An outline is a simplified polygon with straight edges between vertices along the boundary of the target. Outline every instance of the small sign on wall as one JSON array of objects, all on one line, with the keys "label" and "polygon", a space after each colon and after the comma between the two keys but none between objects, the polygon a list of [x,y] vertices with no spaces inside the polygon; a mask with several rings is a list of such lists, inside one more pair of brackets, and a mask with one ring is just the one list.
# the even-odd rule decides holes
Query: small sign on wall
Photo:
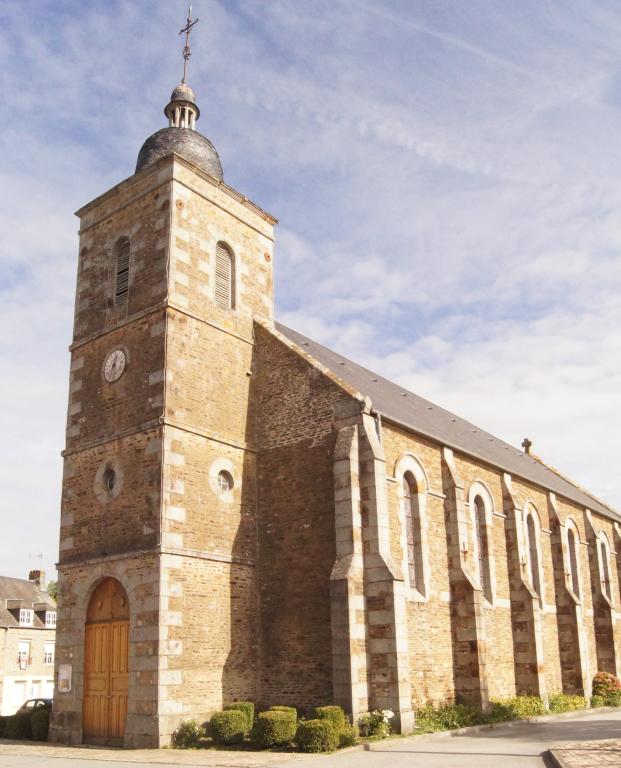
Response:
[{"label": "small sign on wall", "polygon": [[68,664],[60,664],[59,666],[57,691],[60,693],[67,693],[71,691],[72,675],[72,665]]}]

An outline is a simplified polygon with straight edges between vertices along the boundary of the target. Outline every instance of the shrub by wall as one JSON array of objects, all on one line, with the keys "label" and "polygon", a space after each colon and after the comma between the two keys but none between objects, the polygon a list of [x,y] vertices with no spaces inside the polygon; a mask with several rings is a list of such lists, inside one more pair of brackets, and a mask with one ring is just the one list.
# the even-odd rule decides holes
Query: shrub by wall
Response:
[{"label": "shrub by wall", "polygon": [[194,720],[187,720],[180,723],[174,731],[171,737],[171,747],[176,748],[184,749],[191,748],[195,748],[199,743],[200,739],[204,734],[203,730],[199,724]]},{"label": "shrub by wall", "polygon": [[269,710],[258,714],[255,720],[251,734],[252,741],[257,745],[263,747],[282,746],[287,745],[292,742],[295,737],[296,733],[297,718],[295,712],[291,712],[278,710]]},{"label": "shrub by wall", "polygon": [[602,697],[605,701],[609,696],[614,698],[617,694],[621,694],[621,683],[617,677],[611,673],[607,672],[597,672],[593,679],[592,692],[594,697]]},{"label": "shrub by wall", "polygon": [[544,702],[541,698],[534,696],[518,696],[495,700],[490,701],[491,706],[488,718],[490,722],[500,722],[517,719],[524,719],[546,714],[546,707]]},{"label": "shrub by wall", "polygon": [[568,695],[558,693],[560,694],[554,694],[549,697],[549,711],[552,713],[558,713],[578,710],[586,708],[587,702],[583,696],[575,695]]},{"label": "shrub by wall", "polygon": [[276,705],[269,707],[269,711],[275,711],[286,712],[293,715],[297,719],[297,709],[296,707],[280,705]]},{"label": "shrub by wall", "polygon": [[295,740],[301,751],[310,753],[333,752],[337,747],[339,742],[339,738],[332,722],[328,719],[314,719],[300,722],[298,726]]},{"label": "shrub by wall", "polygon": [[8,719],[8,716],[0,716],[0,738],[4,738],[4,732],[6,723]]},{"label": "shrub by wall", "polygon": [[238,709],[231,709],[225,711],[217,712],[213,714],[210,720],[210,730],[212,738],[216,744],[224,744],[229,745],[243,742],[245,736],[247,732],[247,717],[246,712]]},{"label": "shrub by wall", "polygon": [[241,701],[239,702],[235,702],[224,707],[224,711],[233,710],[238,710],[244,712],[246,722],[245,729],[245,733],[248,734],[252,728],[254,720],[254,703],[247,701]]},{"label": "shrub by wall", "polygon": [[26,712],[20,712],[7,718],[4,731],[4,738],[15,740],[32,740],[31,720],[30,713]]},{"label": "shrub by wall", "polygon": [[421,732],[431,732],[445,730],[450,730],[485,723],[485,717],[481,710],[466,704],[448,704],[435,707],[430,704],[417,710],[415,714],[416,729]]},{"label": "shrub by wall", "polygon": [[315,708],[314,713],[316,719],[327,720],[333,724],[335,731],[339,734],[344,730],[347,724],[347,720],[344,711],[341,706],[332,705],[328,706],[323,706]]},{"label": "shrub by wall", "polygon": [[393,712],[389,710],[376,710],[363,714],[358,721],[358,728],[361,736],[365,737],[386,738],[391,734],[392,730],[391,724],[394,716]]},{"label": "shrub by wall", "polygon": [[345,727],[340,731],[339,738],[338,747],[345,747],[352,746],[358,743],[358,735],[356,727],[348,723],[346,723]]},{"label": "shrub by wall", "polygon": [[40,708],[33,711],[30,717],[32,736],[33,740],[38,741],[47,741],[48,737],[50,714],[50,710],[46,708]]}]

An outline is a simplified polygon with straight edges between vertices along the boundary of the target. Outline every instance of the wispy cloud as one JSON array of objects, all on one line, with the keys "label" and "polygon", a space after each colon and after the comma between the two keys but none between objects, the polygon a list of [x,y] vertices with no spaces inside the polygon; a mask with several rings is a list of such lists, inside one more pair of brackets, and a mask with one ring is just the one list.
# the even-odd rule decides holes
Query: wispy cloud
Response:
[{"label": "wispy cloud", "polygon": [[[194,0],[199,18],[190,72],[203,114],[198,125],[218,146],[227,180],[277,216],[276,289],[279,318],[517,444],[528,433],[540,455],[621,507],[619,416],[621,197],[621,55],[618,51],[621,18],[613,1],[549,3],[474,0],[460,4],[386,1]],[[0,137],[3,158],[0,259],[0,358],[3,402],[0,474],[4,543],[0,548],[3,571],[19,576],[28,569],[28,553],[43,550],[48,569],[56,558],[60,478],[77,243],[74,209],[130,174],[142,140],[163,125],[162,108],[182,72],[178,33],[186,9],[183,2],[40,2],[38,27],[24,29],[22,3],[5,2],[0,10],[0,87],[13,97]]]}]

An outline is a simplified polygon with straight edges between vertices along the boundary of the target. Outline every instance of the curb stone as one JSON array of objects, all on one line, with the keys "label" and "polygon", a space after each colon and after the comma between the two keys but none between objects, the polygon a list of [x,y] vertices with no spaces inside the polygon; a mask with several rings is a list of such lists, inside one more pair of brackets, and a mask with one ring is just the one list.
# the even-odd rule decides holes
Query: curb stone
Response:
[{"label": "curb stone", "polygon": [[548,758],[552,768],[568,768],[568,766],[560,755],[556,754],[555,750],[548,750],[544,753],[544,757]]}]

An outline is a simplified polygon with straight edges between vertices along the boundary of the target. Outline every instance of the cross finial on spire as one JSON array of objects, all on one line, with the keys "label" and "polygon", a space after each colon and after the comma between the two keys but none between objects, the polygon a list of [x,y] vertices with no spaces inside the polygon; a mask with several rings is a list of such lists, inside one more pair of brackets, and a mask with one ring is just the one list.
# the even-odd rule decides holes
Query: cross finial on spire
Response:
[{"label": "cross finial on spire", "polygon": [[186,83],[187,68],[188,62],[191,55],[190,40],[190,34],[193,27],[198,23],[199,19],[192,20],[192,5],[190,4],[188,11],[188,16],[185,27],[179,31],[179,35],[185,33],[186,36],[184,50],[183,48],[184,67],[182,83]]}]

